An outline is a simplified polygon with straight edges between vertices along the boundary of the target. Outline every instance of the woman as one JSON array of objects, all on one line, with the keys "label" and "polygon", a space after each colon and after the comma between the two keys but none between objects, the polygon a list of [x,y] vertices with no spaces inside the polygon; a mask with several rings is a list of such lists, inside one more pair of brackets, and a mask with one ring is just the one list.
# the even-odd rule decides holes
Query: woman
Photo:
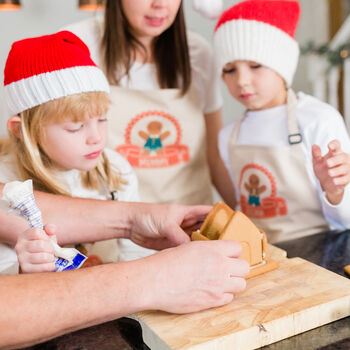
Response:
[{"label": "woman", "polygon": [[126,157],[134,168],[139,178],[141,200],[152,202],[168,202],[188,204],[212,203],[211,181],[215,185],[221,183],[216,189],[230,206],[235,207],[234,189],[230,183],[228,174],[219,156],[217,145],[217,134],[221,127],[221,110],[222,102],[219,90],[219,80],[214,67],[212,54],[209,45],[197,34],[186,31],[182,0],[107,0],[104,20],[95,18],[67,27],[81,38],[90,48],[93,59],[103,67],[112,86],[111,91],[112,106],[109,115],[110,130],[109,141],[111,146]]}]

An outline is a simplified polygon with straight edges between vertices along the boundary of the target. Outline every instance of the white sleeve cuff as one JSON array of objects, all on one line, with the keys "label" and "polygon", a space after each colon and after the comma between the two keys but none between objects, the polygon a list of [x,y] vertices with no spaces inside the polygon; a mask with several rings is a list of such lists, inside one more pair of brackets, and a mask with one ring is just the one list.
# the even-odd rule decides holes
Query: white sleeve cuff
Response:
[{"label": "white sleeve cuff", "polygon": [[322,195],[321,196],[323,203],[329,207],[334,208],[338,208],[342,206],[346,203],[350,203],[350,197],[349,190],[345,190],[344,193],[343,197],[340,203],[339,203],[335,205],[331,203],[330,203],[328,199],[325,191],[322,191]]},{"label": "white sleeve cuff", "polygon": [[331,204],[328,200],[324,191],[321,195],[321,200],[324,214],[326,219],[334,229],[341,229],[341,230],[350,228],[350,217],[349,213],[350,203],[350,187],[347,187],[344,192],[344,195],[341,202],[336,205]]}]

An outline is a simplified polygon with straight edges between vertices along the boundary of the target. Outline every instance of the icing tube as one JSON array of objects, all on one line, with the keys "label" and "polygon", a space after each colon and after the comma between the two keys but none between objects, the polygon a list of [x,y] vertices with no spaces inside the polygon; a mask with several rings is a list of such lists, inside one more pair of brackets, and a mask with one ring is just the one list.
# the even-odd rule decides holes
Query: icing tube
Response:
[{"label": "icing tube", "polygon": [[[9,207],[15,210],[15,212],[26,219],[31,227],[43,229],[42,215],[36,204],[33,192],[32,180],[28,180],[24,182],[15,181],[6,184],[3,189],[3,199],[8,203]],[[77,269],[83,264],[87,257],[74,248],[62,248],[57,243],[52,240],[50,240],[54,248],[55,260],[55,272],[58,271]]]},{"label": "icing tube", "polygon": [[87,257],[74,248],[64,248],[60,247],[57,243],[51,240],[51,244],[52,244],[54,248],[54,252],[56,257],[55,262],[55,272],[57,272],[67,270],[72,270],[80,268],[81,266],[87,258]]},{"label": "icing tube", "polygon": [[8,205],[27,220],[30,226],[38,228],[43,229],[43,226],[41,213],[36,204],[33,192],[32,184],[32,180],[28,180],[24,182],[15,181],[8,183],[4,186],[3,193],[3,200],[7,201]]}]

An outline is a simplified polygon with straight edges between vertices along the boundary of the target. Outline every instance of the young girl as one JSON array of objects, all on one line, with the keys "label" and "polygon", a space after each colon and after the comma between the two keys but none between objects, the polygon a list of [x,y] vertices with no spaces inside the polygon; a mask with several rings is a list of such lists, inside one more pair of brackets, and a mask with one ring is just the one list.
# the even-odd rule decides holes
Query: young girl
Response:
[{"label": "young girl", "polygon": [[231,175],[232,181],[238,190],[238,199],[242,211],[252,219],[258,227],[266,231],[270,242],[287,240],[329,229],[329,226],[338,229],[350,229],[350,189],[348,185],[350,178],[350,141],[341,116],[330,106],[312,97],[302,93],[295,94],[290,88],[298,61],[299,49],[294,37],[300,13],[298,1],[247,0],[235,5],[223,13],[216,26],[214,41],[218,60],[224,81],[231,95],[245,106],[247,110],[245,114],[240,120],[225,127],[221,132],[219,138],[219,147],[221,155]]},{"label": "young girl", "polygon": [[[4,80],[6,99],[12,116],[7,123],[10,137],[1,143],[0,182],[32,179],[35,189],[51,193],[75,197],[129,201],[138,201],[137,184],[136,177],[127,161],[117,153],[105,148],[107,140],[107,121],[106,114],[110,103],[108,93],[109,87],[104,75],[91,59],[88,48],[80,39],[71,32],[64,31],[56,34],[18,41],[13,44],[6,63]],[[83,253],[89,255],[88,264],[99,264],[113,261],[134,259],[151,253],[152,251],[139,247],[128,240],[119,240],[119,250],[116,239],[97,243],[84,244],[79,247]]]},{"label": "young girl", "polygon": [[[219,90],[219,77],[213,63],[213,57],[210,47],[199,35],[186,30],[182,0],[107,0],[106,4],[105,19],[95,18],[66,27],[71,31],[80,36],[90,49],[95,62],[103,68],[111,85],[111,95],[112,104],[109,114],[109,144],[128,159],[138,176],[140,187],[140,196],[142,201],[190,204],[212,204],[212,182],[219,192],[230,205],[235,206],[234,190],[227,171],[219,156],[217,141],[218,133],[221,128],[221,113],[222,101]],[[221,5],[221,0],[195,1],[196,8],[212,16]],[[156,124],[158,128],[150,135],[148,127]]]}]

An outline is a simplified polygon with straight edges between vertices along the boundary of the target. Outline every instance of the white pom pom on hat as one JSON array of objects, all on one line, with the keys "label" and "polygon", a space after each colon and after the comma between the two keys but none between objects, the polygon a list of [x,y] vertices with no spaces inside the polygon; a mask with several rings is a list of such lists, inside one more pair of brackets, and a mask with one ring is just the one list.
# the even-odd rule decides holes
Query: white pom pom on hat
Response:
[{"label": "white pom pom on hat", "polygon": [[223,10],[223,1],[221,0],[192,0],[193,8],[204,16],[210,19],[218,19],[221,14]]}]

